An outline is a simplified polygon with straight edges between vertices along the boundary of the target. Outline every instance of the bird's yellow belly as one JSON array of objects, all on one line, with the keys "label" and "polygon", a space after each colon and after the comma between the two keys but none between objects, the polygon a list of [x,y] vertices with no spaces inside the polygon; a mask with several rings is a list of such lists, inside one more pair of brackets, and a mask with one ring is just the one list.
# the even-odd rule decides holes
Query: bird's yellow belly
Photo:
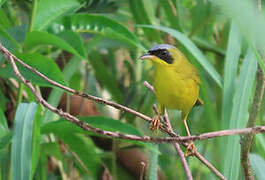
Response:
[{"label": "bird's yellow belly", "polygon": [[199,86],[197,82],[194,80],[182,74],[177,74],[177,72],[172,69],[168,70],[168,68],[166,71],[161,68],[156,70],[154,80],[154,85],[156,93],[156,96],[158,103],[169,109],[176,109],[186,112],[184,113],[188,113],[195,103],[198,97],[199,90]]}]

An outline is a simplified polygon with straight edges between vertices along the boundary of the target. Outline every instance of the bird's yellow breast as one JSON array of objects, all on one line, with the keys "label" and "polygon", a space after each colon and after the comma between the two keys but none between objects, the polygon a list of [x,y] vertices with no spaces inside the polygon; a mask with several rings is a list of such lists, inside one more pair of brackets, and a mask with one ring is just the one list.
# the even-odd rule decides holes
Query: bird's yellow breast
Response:
[{"label": "bird's yellow breast", "polygon": [[177,109],[182,111],[182,113],[188,113],[195,103],[198,98],[199,92],[199,84],[197,75],[193,68],[191,64],[185,66],[181,63],[182,66],[174,65],[169,66],[165,66],[157,65],[154,78],[154,84],[156,95],[157,100],[159,104],[169,109]]}]

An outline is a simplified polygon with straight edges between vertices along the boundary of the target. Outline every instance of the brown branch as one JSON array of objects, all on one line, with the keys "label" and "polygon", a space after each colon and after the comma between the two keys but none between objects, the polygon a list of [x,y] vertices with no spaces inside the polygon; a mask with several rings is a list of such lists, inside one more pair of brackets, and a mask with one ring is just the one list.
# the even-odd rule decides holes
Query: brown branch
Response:
[{"label": "brown branch", "polygon": [[[62,85],[50,79],[35,69],[25,63],[16,57],[11,53],[4,47],[0,44],[0,50],[3,55],[7,58],[12,65],[14,73],[33,93],[38,101],[44,106],[53,112],[82,128],[82,129],[106,136],[116,138],[133,140],[137,141],[152,142],[160,143],[171,142],[178,142],[187,147],[187,143],[185,142],[191,141],[207,139],[217,137],[230,135],[243,134],[253,133],[254,134],[258,133],[265,132],[265,126],[255,127],[251,128],[237,129],[218,131],[214,132],[206,133],[196,136],[184,137],[178,135],[173,132],[168,131],[166,127],[162,125],[159,126],[159,129],[164,132],[165,132],[172,137],[160,138],[155,138],[147,136],[142,137],[133,135],[123,134],[116,132],[105,131],[91,126],[71,115],[70,114],[57,109],[46,102],[37,92],[33,86],[30,81],[26,80],[20,73],[15,63],[15,61],[19,63],[23,66],[39,76],[53,85],[73,94],[86,98],[98,103],[109,105],[117,109],[128,112],[145,120],[151,123],[151,118],[147,116],[129,108],[113,102],[104,100],[105,99],[100,98],[76,91],[68,87]],[[221,179],[225,179],[225,177],[212,165],[202,156],[196,151],[195,155],[198,159],[208,167]]]},{"label": "brown branch", "polygon": [[[258,114],[260,110],[261,103],[263,95],[264,95],[265,81],[265,77],[260,67],[261,66],[258,66],[257,77],[257,82],[256,87],[255,94],[251,108],[251,109],[248,122],[247,127],[253,127],[256,125],[257,121]],[[241,166],[242,166],[245,178],[245,179],[250,180],[254,180],[254,176],[252,171],[249,159],[249,153],[253,142],[254,134],[256,133],[252,132],[248,134],[241,137]]]},{"label": "brown branch", "polygon": [[[180,147],[179,143],[175,143],[173,144],[175,148],[175,149],[177,152],[179,156],[183,167],[186,175],[186,179],[188,180],[192,180],[193,178],[189,167],[184,154]],[[169,131],[173,132],[173,128],[172,128],[168,114],[166,110],[165,111],[165,123],[168,128]]]}]

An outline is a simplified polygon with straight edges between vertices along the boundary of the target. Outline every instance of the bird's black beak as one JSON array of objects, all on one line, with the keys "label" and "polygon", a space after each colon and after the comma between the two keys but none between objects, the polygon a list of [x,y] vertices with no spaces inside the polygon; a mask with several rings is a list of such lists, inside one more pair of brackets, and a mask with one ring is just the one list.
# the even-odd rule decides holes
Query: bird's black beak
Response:
[{"label": "bird's black beak", "polygon": [[137,59],[143,60],[148,59],[152,59],[154,56],[148,53],[144,54]]}]

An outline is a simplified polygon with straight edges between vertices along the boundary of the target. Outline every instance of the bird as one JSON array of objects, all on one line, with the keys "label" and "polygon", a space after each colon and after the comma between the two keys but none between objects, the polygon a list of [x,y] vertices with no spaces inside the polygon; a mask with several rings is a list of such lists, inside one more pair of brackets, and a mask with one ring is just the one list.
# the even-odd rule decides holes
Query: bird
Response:
[{"label": "bird", "polygon": [[[204,103],[199,97],[199,93],[200,79],[198,75],[197,71],[194,66],[190,63],[182,52],[173,45],[165,44],[158,44],[149,49],[148,52],[139,57],[140,60],[150,60],[155,67],[155,71],[153,79],[153,83],[156,97],[158,104],[158,117],[157,115],[153,117],[150,129],[154,130],[159,128],[159,116],[164,116],[165,109],[176,109],[181,111],[181,117],[184,123],[188,136],[191,136],[187,123],[187,118],[189,113],[194,106],[201,105]],[[190,145],[190,149],[196,150],[192,142]]]}]

